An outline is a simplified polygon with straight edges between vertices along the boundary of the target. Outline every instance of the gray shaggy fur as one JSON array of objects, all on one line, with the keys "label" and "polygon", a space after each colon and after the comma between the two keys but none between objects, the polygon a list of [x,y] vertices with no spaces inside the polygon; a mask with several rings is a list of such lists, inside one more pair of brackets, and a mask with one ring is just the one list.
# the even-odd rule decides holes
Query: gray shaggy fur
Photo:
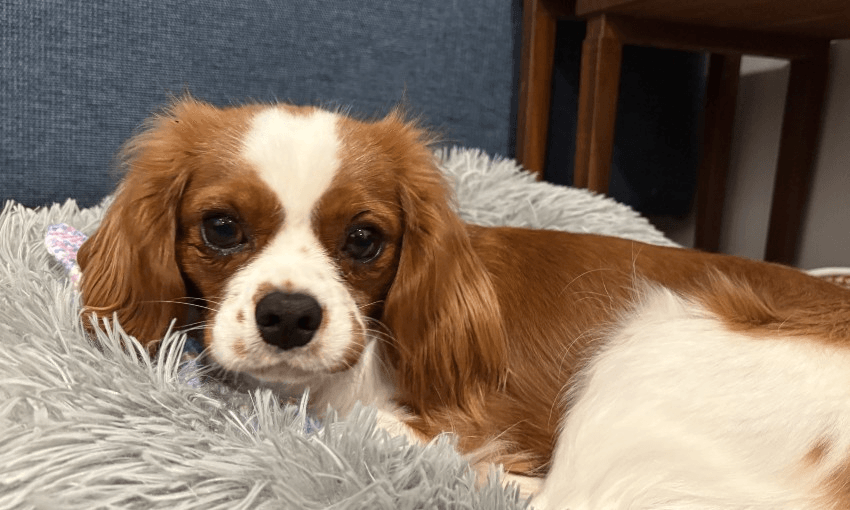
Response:
[{"label": "gray shaggy fur", "polygon": [[[460,508],[517,509],[527,506],[513,490],[501,488],[496,472],[482,488],[446,436],[426,446],[412,446],[375,428],[373,410],[361,407],[344,419],[328,419],[319,430],[310,427],[303,406],[281,405],[267,390],[247,393],[221,391],[220,385],[189,385],[195,375],[179,368],[183,336],[169,333],[157,358],[152,361],[135,342],[133,354],[119,347],[129,340],[118,327],[101,335],[99,348],[85,338],[78,319],[79,301],[60,266],[47,253],[42,242],[48,225],[63,221],[90,234],[103,215],[103,206],[80,210],[72,200],[64,204],[33,210],[8,202],[0,215],[0,508],[79,509],[107,508],[218,509],[266,508],[319,509],[369,509]],[[477,151],[455,150],[439,154],[456,190],[463,218],[486,225],[503,224],[607,233],[663,244],[672,244],[629,208],[586,192],[536,182],[510,161],[494,161]]]}]

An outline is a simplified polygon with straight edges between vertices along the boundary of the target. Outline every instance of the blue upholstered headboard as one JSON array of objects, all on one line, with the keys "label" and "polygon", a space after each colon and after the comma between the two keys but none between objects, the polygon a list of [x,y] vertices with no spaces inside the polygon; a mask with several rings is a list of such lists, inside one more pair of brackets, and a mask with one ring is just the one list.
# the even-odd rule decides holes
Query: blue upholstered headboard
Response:
[{"label": "blue upholstered headboard", "polygon": [[412,111],[441,130],[448,141],[508,156],[513,149],[512,127],[515,114],[517,32],[521,14],[518,0],[433,0],[429,1],[361,0],[157,0],[74,2],[59,0],[4,0],[0,10],[0,205],[10,198],[32,207],[74,197],[84,207],[96,203],[115,186],[113,157],[122,142],[145,117],[167,101],[169,95],[187,90],[197,97],[219,104],[255,99],[344,105],[361,115],[379,114],[406,97]]}]

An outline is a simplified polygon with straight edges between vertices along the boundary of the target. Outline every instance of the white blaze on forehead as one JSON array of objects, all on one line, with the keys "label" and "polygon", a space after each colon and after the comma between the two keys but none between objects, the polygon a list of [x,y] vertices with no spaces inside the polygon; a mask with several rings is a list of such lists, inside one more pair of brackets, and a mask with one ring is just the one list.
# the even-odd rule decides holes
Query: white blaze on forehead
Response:
[{"label": "white blaze on forehead", "polygon": [[339,166],[339,141],[336,127],[338,116],[333,113],[318,109],[308,113],[294,113],[282,108],[272,107],[256,115],[252,120],[243,147],[243,157],[254,166],[262,180],[277,194],[285,211],[287,224],[309,222],[314,206],[328,188]]},{"label": "white blaze on forehead", "polygon": [[[356,340],[355,336],[363,326],[356,303],[341,278],[334,259],[325,251],[312,228],[311,220],[318,202],[330,186],[340,165],[336,114],[321,110],[293,113],[283,108],[269,107],[252,118],[242,146],[242,158],[255,169],[261,179],[277,196],[284,212],[284,223],[260,253],[231,277],[212,325],[211,354],[223,367],[279,382],[292,382],[292,377],[303,377],[303,373],[323,373],[332,368],[340,366]],[[254,317],[258,292],[268,285],[285,291],[310,294],[319,302],[323,310],[322,326],[308,346],[282,351],[265,343],[258,330]],[[237,355],[236,344],[251,354]]]}]

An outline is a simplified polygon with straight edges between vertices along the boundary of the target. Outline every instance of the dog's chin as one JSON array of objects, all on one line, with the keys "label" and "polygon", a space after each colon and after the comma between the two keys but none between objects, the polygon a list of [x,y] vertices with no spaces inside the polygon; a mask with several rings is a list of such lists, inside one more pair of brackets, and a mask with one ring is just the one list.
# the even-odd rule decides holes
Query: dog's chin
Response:
[{"label": "dog's chin", "polygon": [[277,365],[258,367],[242,370],[255,379],[267,383],[299,384],[308,383],[337,372],[340,370],[334,366],[330,367],[318,366],[314,369],[308,369],[292,366],[288,363],[282,362]]},{"label": "dog's chin", "polygon": [[216,349],[210,349],[209,352],[215,364],[228,372],[243,374],[264,383],[301,384],[316,382],[335,374],[347,371],[358,363],[362,349],[357,349],[342,358],[334,360],[313,355],[292,356],[284,352],[254,357],[250,356],[238,359],[234,356],[222,356],[216,354]]}]

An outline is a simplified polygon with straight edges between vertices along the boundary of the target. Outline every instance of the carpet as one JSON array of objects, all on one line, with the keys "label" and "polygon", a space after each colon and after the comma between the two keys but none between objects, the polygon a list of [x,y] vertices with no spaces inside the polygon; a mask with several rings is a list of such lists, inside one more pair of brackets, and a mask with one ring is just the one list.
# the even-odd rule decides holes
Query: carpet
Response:
[{"label": "carpet", "polygon": [[[0,509],[91,509],[95,508],[202,509],[290,508],[295,509],[381,509],[454,508],[521,509],[528,505],[512,488],[502,488],[496,471],[481,485],[446,435],[427,445],[410,445],[375,428],[375,410],[361,406],[345,417],[332,416],[319,423],[306,414],[304,402],[283,405],[267,390],[239,391],[204,382],[196,367],[182,363],[184,336],[170,332],[154,360],[117,327],[100,335],[98,347],[84,336],[79,319],[79,299],[61,265],[50,257],[43,243],[49,225],[64,222],[89,234],[95,230],[107,203],[83,210],[72,201],[33,210],[9,201],[0,213]],[[608,234],[660,244],[673,244],[636,213],[612,200],[583,191],[537,182],[510,160],[495,160],[476,150],[454,149],[437,154],[456,190],[459,210],[465,220],[484,225],[509,225]]]}]

